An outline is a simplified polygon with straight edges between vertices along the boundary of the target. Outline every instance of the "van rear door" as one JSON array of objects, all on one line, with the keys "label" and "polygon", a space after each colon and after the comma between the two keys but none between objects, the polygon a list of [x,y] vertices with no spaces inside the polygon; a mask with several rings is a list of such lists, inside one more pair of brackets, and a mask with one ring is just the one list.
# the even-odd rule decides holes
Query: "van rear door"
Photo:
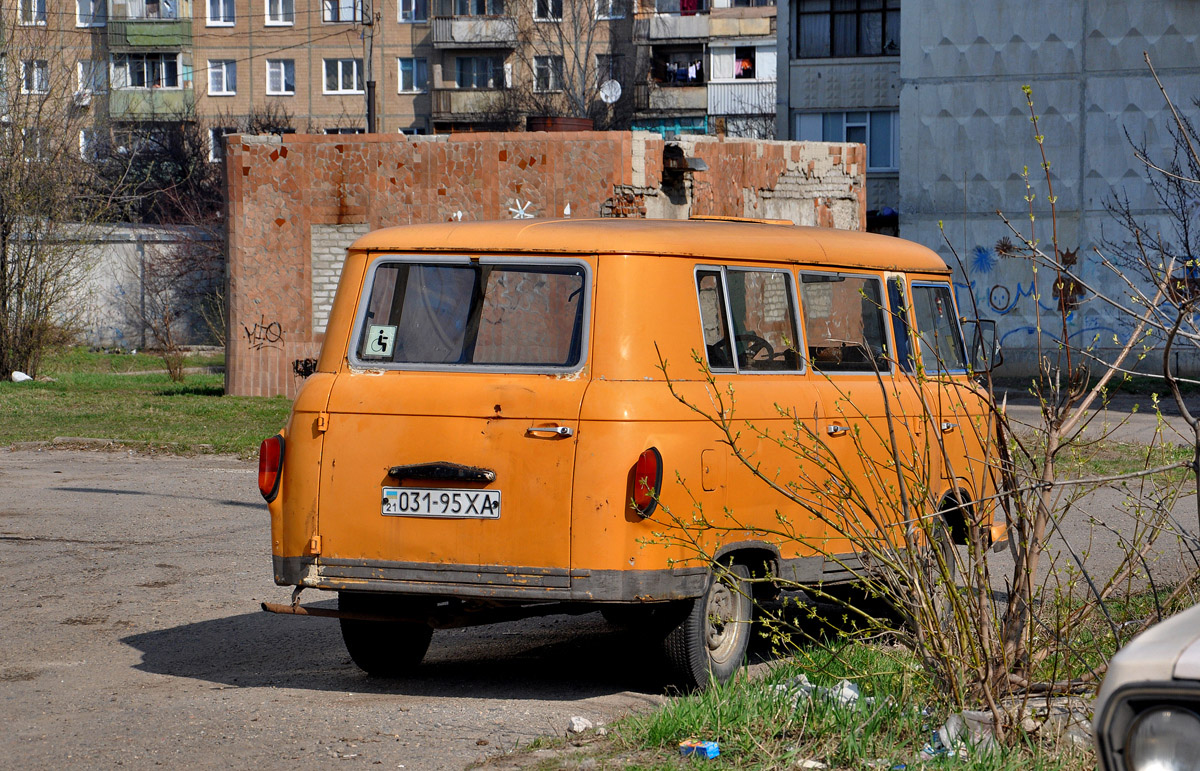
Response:
[{"label": "van rear door", "polygon": [[497,257],[443,257],[383,255],[370,261],[349,348],[350,369],[337,376],[329,401],[318,520],[322,576],[426,583],[423,591],[436,591],[438,585],[569,587],[571,491],[580,405],[586,388],[593,260]]}]

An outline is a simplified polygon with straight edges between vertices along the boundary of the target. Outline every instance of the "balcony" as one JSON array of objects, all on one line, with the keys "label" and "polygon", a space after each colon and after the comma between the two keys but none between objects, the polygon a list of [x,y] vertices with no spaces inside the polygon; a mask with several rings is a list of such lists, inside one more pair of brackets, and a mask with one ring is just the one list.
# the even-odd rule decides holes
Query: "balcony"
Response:
[{"label": "balcony", "polygon": [[634,85],[634,110],[641,112],[676,112],[693,111],[704,112],[708,106],[706,85],[684,86],[662,86],[643,83]]},{"label": "balcony", "polygon": [[109,115],[114,120],[129,120],[150,121],[176,119],[193,114],[195,101],[193,88],[153,88],[151,89],[114,89],[109,92]]},{"label": "balcony", "polygon": [[706,39],[709,35],[709,17],[707,13],[688,15],[661,14],[640,18],[635,21],[635,40],[642,42],[650,42],[680,40],[697,40]]},{"label": "balcony", "polygon": [[773,115],[776,111],[776,81],[741,80],[732,82],[709,82],[707,93],[707,112],[711,115],[727,116],[740,115]]},{"label": "balcony", "polygon": [[478,90],[447,88],[432,89],[432,115],[434,119],[439,120],[458,118],[475,118],[495,111],[498,99],[504,93],[499,90]]},{"label": "balcony", "polygon": [[435,48],[515,48],[517,41],[517,26],[515,18],[506,16],[485,17],[467,16],[435,17],[432,22],[432,42]]},{"label": "balcony", "polygon": [[117,49],[142,49],[175,50],[192,47],[192,21],[185,19],[109,19],[106,29],[109,48]]},{"label": "balcony", "polygon": [[712,38],[744,38],[776,36],[776,25],[775,6],[751,8],[714,9],[710,17],[709,32]]}]

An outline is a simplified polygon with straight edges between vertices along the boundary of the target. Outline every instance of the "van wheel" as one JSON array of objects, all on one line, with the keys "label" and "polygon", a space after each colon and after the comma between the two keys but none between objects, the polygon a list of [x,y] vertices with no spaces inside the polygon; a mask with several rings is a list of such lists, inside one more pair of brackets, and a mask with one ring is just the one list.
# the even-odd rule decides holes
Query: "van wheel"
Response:
[{"label": "van wheel", "polygon": [[679,686],[688,689],[703,689],[711,680],[720,683],[728,681],[743,662],[750,641],[753,610],[748,569],[743,565],[732,565],[713,576],[704,595],[687,602],[690,606],[682,620],[669,631],[664,643],[667,656],[678,677]]},{"label": "van wheel", "polygon": [[[340,625],[344,644],[354,663],[372,677],[393,678],[407,675],[419,665],[430,645],[433,629],[428,624],[417,621],[369,621],[341,618]],[[418,617],[428,612],[429,603],[409,598],[399,598],[351,592],[339,592],[338,610],[393,616]]]}]

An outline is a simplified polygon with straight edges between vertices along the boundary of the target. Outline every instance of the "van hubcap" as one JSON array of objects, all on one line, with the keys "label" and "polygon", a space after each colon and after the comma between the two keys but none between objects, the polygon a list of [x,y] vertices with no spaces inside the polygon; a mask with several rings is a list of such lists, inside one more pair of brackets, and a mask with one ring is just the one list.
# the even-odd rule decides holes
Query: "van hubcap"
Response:
[{"label": "van hubcap", "polygon": [[710,660],[720,663],[726,661],[739,647],[740,638],[744,631],[742,620],[742,604],[748,600],[723,582],[718,579],[709,594],[706,610],[706,639]]}]

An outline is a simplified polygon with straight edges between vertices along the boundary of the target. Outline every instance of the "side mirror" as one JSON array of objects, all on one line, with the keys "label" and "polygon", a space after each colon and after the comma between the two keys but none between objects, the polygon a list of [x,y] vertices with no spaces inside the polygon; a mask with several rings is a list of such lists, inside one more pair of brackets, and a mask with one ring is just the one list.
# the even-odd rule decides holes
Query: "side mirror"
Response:
[{"label": "side mirror", "polygon": [[993,370],[1003,362],[1002,350],[996,335],[996,324],[994,320],[971,319],[963,321],[963,328],[969,342],[968,350],[969,356],[969,362],[974,372],[985,372]]}]

